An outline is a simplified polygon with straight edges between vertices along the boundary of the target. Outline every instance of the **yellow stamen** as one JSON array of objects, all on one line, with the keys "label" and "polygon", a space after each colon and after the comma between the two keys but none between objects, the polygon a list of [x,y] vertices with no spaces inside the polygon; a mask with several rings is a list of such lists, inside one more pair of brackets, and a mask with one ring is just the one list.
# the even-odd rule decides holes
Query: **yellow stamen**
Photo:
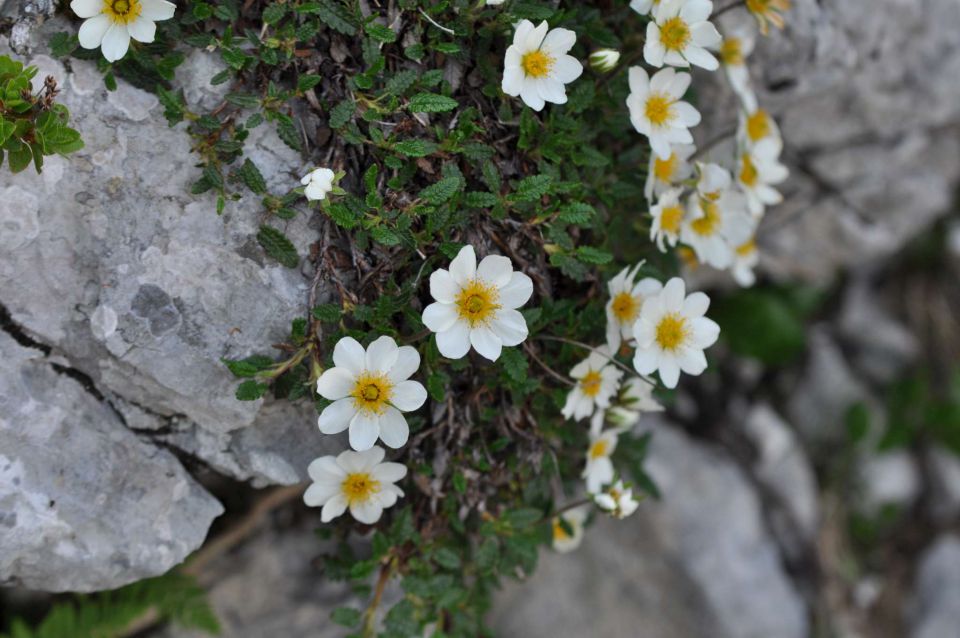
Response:
[{"label": "yellow stamen", "polygon": [[666,50],[671,51],[681,51],[686,47],[690,40],[691,34],[689,26],[679,17],[675,17],[666,21],[660,28],[660,40]]},{"label": "yellow stamen", "polygon": [[613,299],[611,310],[618,322],[622,324],[628,324],[634,322],[639,314],[640,308],[640,301],[628,292],[624,291],[617,294]]},{"label": "yellow stamen", "polygon": [[753,188],[756,184],[758,180],[758,173],[750,155],[746,152],[741,159],[741,169],[739,178],[742,183],[749,188]]},{"label": "yellow stamen", "polygon": [[771,128],[766,110],[758,109],[755,113],[749,116],[746,121],[746,130],[749,138],[752,142],[756,142],[768,136],[771,132]]},{"label": "yellow stamen", "polygon": [[672,106],[672,99],[665,94],[651,93],[647,99],[645,107],[645,114],[652,124],[656,126],[661,126],[671,121],[674,117]]},{"label": "yellow stamen", "polygon": [[703,212],[703,216],[691,222],[691,227],[693,231],[702,236],[707,237],[716,233],[719,229],[721,218],[721,214],[718,206],[714,201],[701,200],[701,207]]},{"label": "yellow stamen", "polygon": [[791,8],[791,0],[746,0],[746,5],[749,11],[754,14],[759,23],[761,32],[765,35],[768,33],[768,22],[772,24],[779,29],[784,28],[784,19],[782,14]]},{"label": "yellow stamen", "polygon": [[559,517],[553,519],[553,537],[555,541],[560,541],[568,539],[572,537],[567,531],[564,527]]},{"label": "yellow stamen", "polygon": [[662,230],[672,234],[678,234],[684,213],[683,208],[678,205],[664,208],[661,214],[660,225]]},{"label": "yellow stamen", "polygon": [[589,451],[589,456],[592,461],[608,455],[608,445],[607,441],[603,439],[599,439],[592,444]]},{"label": "yellow stamen", "polygon": [[600,391],[602,382],[602,378],[599,372],[591,370],[580,381],[581,390],[587,397],[595,397]]},{"label": "yellow stamen", "polygon": [[674,151],[666,161],[655,156],[654,163],[654,177],[661,182],[670,183],[676,170],[679,159]]},{"label": "yellow stamen", "polygon": [[755,252],[756,250],[756,245],[755,240],[752,239],[736,248],[736,252],[738,256],[742,257],[746,257]]},{"label": "yellow stamen", "polygon": [[113,24],[121,24],[125,25],[131,23],[139,17],[142,11],[142,6],[139,0],[104,0],[104,7],[102,13],[108,16]]},{"label": "yellow stamen", "polygon": [[474,279],[462,288],[455,301],[460,317],[464,319],[473,327],[488,323],[497,310],[501,307],[498,303],[499,294],[496,288],[478,279]]},{"label": "yellow stamen", "polygon": [[341,485],[341,490],[343,495],[351,506],[357,504],[365,502],[374,494],[380,491],[380,482],[376,480],[368,473],[352,473],[347,475]]},{"label": "yellow stamen", "polygon": [[674,351],[681,347],[687,339],[689,335],[689,329],[687,325],[687,320],[682,316],[676,313],[671,313],[663,316],[656,328],[656,340],[658,344],[663,350]]},{"label": "yellow stamen", "polygon": [[523,56],[521,63],[526,75],[531,77],[538,78],[546,77],[550,72],[556,60],[539,49],[528,53]]},{"label": "yellow stamen", "polygon": [[738,38],[728,38],[723,41],[720,51],[720,56],[723,63],[729,66],[740,66],[744,64],[744,59],[741,40]]},{"label": "yellow stamen", "polygon": [[381,414],[385,411],[392,394],[393,385],[385,374],[365,372],[357,377],[351,396],[353,397],[355,406],[361,410],[376,414]]}]

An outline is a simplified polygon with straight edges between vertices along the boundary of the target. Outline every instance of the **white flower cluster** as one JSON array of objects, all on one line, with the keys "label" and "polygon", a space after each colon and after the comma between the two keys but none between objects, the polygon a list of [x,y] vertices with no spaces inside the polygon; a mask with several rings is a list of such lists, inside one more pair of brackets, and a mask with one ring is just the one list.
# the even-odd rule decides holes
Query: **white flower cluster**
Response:
[{"label": "white flower cluster", "polygon": [[79,44],[86,49],[100,48],[105,59],[109,62],[114,62],[124,57],[129,48],[131,38],[142,43],[150,43],[154,41],[156,29],[156,22],[172,18],[176,8],[174,4],[165,0],[72,0],[70,7],[76,15],[84,20],[78,32]]}]

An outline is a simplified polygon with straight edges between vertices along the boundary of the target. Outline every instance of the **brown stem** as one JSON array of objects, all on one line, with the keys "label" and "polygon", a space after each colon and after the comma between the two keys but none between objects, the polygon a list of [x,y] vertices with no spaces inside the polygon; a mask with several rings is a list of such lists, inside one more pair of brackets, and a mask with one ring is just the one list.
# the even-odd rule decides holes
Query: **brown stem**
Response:
[{"label": "brown stem", "polygon": [[576,383],[558,373],[551,368],[536,355],[533,348],[528,343],[524,343],[524,349],[530,356],[537,363],[555,379],[564,384],[571,387],[576,386]]},{"label": "brown stem", "polygon": [[364,615],[364,619],[363,634],[364,638],[373,638],[376,634],[375,621],[376,612],[380,604],[385,587],[392,573],[393,560],[390,560],[381,567],[379,577],[375,587],[373,598]]}]

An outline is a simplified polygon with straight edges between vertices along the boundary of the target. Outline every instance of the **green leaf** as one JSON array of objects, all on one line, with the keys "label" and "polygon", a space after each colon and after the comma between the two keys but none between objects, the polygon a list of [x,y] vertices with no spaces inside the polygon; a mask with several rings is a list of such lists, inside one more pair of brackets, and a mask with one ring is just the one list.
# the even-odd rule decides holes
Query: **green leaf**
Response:
[{"label": "green leaf", "polygon": [[414,70],[405,70],[397,73],[387,81],[385,88],[386,92],[398,96],[403,95],[417,80],[419,76],[418,72]]},{"label": "green leaf", "polygon": [[273,365],[274,361],[269,357],[261,355],[253,355],[244,359],[234,360],[224,358],[220,359],[236,377],[243,378],[249,378],[266,369]]},{"label": "green leaf", "polygon": [[331,620],[337,624],[346,627],[353,627],[359,624],[361,617],[361,612],[357,609],[346,607],[337,607],[331,613]]},{"label": "green leaf", "polygon": [[365,25],[365,30],[373,39],[382,43],[390,43],[395,42],[397,38],[397,34],[388,27],[375,22],[371,22]]},{"label": "green leaf", "polygon": [[266,184],[263,176],[255,164],[248,158],[246,158],[237,173],[241,180],[250,190],[256,194],[264,194],[267,190]]},{"label": "green leaf", "polygon": [[419,197],[433,204],[440,204],[445,202],[451,198],[461,187],[461,178],[457,177],[447,177],[425,188],[419,193]]},{"label": "green leaf", "polygon": [[560,223],[571,224],[583,226],[590,224],[596,215],[595,209],[588,204],[579,202],[573,202],[564,206],[561,210],[557,218]]},{"label": "green leaf", "polygon": [[526,358],[518,348],[503,348],[501,355],[501,364],[507,374],[514,382],[521,383],[526,380],[529,363]]},{"label": "green leaf", "polygon": [[518,183],[514,192],[511,196],[511,200],[519,202],[529,202],[538,200],[549,191],[553,181],[551,176],[547,175],[533,175],[523,179]]},{"label": "green leaf", "polygon": [[237,400],[244,401],[251,401],[259,399],[265,394],[269,387],[268,385],[252,380],[246,380],[238,386],[235,396]]},{"label": "green leaf", "polygon": [[433,153],[437,150],[437,144],[431,141],[419,139],[405,140],[396,143],[393,148],[397,152],[409,157],[421,157],[429,155]]},{"label": "green leaf", "polygon": [[374,240],[381,244],[388,246],[394,246],[401,243],[401,238],[395,231],[385,226],[376,226],[370,229],[370,233]]},{"label": "green leaf", "polygon": [[295,268],[299,263],[299,257],[293,244],[282,232],[268,225],[261,225],[260,229],[257,235],[258,241],[269,255],[288,268]]},{"label": "green leaf", "polygon": [[329,126],[334,129],[340,129],[345,125],[353,118],[356,108],[354,102],[349,98],[340,102],[330,111],[329,120]]},{"label": "green leaf", "polygon": [[446,548],[439,548],[433,552],[432,557],[435,562],[442,567],[452,570],[455,570],[459,568],[462,563],[458,554],[450,549]]},{"label": "green leaf", "polygon": [[265,24],[273,25],[277,23],[282,19],[286,12],[286,6],[278,3],[274,3],[267,6],[262,12],[261,17]]},{"label": "green leaf", "polygon": [[477,208],[488,208],[493,206],[498,203],[499,199],[495,194],[479,191],[472,191],[466,193],[463,201],[466,206]]},{"label": "green leaf", "polygon": [[782,292],[772,289],[755,288],[731,295],[718,301],[710,314],[721,327],[721,336],[737,354],[755,358],[768,365],[778,365],[788,363],[802,354],[806,342],[802,317]]},{"label": "green leaf", "polygon": [[613,255],[606,251],[590,246],[580,246],[577,250],[577,256],[579,260],[586,263],[600,265],[608,263],[613,260]]},{"label": "green leaf", "polygon": [[303,92],[313,88],[319,84],[322,80],[321,76],[313,74],[306,74],[308,75],[303,75],[298,78],[297,89],[298,91]]},{"label": "green leaf", "polygon": [[437,402],[441,402],[445,399],[446,393],[446,385],[449,379],[447,375],[441,372],[433,372],[428,377],[426,387],[431,398]]},{"label": "green leaf", "polygon": [[311,13],[315,14],[328,26],[337,31],[346,35],[352,36],[357,33],[356,21],[353,15],[341,4],[333,0],[318,0],[320,1],[303,4],[296,8],[299,13]]},{"label": "green leaf", "polygon": [[332,303],[318,305],[312,309],[312,313],[315,319],[325,323],[333,323],[339,321],[342,315],[342,310],[340,305]]},{"label": "green leaf", "polygon": [[12,173],[17,173],[25,169],[30,164],[33,159],[33,155],[30,146],[24,144],[18,140],[14,140],[14,144],[8,144],[9,167]]},{"label": "green leaf", "polygon": [[13,134],[15,127],[14,123],[7,121],[0,117],[0,144],[3,144],[9,136]]},{"label": "green leaf", "polygon": [[291,119],[280,119],[277,123],[277,132],[280,138],[291,148],[298,151],[302,151],[302,140],[299,131]]},{"label": "green leaf", "polygon": [[430,93],[420,93],[413,96],[409,101],[408,108],[411,112],[421,112],[425,113],[444,112],[457,108],[458,102],[454,99],[446,96]]}]

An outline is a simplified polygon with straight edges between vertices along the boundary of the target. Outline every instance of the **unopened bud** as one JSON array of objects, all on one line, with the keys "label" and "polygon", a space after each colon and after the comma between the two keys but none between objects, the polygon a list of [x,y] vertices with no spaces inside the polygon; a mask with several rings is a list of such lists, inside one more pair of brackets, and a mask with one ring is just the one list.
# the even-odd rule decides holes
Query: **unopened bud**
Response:
[{"label": "unopened bud", "polygon": [[589,55],[589,63],[593,69],[601,73],[607,73],[613,70],[616,66],[620,58],[620,52],[614,49],[600,49]]}]

